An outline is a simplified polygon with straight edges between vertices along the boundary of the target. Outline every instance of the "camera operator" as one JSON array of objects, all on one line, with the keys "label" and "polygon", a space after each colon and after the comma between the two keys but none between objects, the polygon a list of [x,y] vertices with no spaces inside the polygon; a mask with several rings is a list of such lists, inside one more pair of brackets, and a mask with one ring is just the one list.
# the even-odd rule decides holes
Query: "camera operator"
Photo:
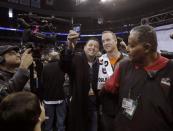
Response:
[{"label": "camera operator", "polygon": [[5,45],[4,46],[0,46],[0,101],[2,100],[4,96],[8,95],[10,93],[19,91],[23,90],[23,89],[29,78],[29,73],[28,69],[31,64],[32,64],[33,60],[32,54],[30,53],[31,51],[31,49],[26,49],[24,53],[23,53],[21,57],[18,51],[20,50],[19,49],[17,46]]}]

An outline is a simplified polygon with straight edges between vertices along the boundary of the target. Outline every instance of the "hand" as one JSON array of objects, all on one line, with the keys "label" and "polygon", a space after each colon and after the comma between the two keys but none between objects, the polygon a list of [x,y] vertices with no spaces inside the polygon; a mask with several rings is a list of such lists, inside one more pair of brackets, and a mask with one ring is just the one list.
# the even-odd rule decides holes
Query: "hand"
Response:
[{"label": "hand", "polygon": [[127,50],[127,46],[125,42],[123,41],[121,41],[120,44],[123,49]]},{"label": "hand", "polygon": [[76,32],[72,30],[70,30],[68,36],[67,35],[68,44],[68,48],[74,48],[76,44],[78,39],[79,39],[79,33]]},{"label": "hand", "polygon": [[45,111],[44,104],[42,102],[40,105],[41,111],[40,118],[39,116],[39,120],[42,124],[46,119],[48,119],[50,118],[46,116]]},{"label": "hand", "polygon": [[33,59],[31,51],[31,48],[28,49],[27,48],[23,54],[22,53],[21,62],[19,68],[25,69],[29,69],[27,68],[33,63]]}]

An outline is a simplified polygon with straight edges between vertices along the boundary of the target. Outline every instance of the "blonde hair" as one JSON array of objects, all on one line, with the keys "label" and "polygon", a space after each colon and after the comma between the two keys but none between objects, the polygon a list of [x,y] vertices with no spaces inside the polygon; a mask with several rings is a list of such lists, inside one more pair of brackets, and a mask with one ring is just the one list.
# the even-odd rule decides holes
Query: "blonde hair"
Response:
[{"label": "blonde hair", "polygon": [[108,33],[112,34],[113,37],[116,42],[117,40],[117,36],[115,35],[116,34],[111,31],[103,31],[102,34],[103,36],[103,34]]}]

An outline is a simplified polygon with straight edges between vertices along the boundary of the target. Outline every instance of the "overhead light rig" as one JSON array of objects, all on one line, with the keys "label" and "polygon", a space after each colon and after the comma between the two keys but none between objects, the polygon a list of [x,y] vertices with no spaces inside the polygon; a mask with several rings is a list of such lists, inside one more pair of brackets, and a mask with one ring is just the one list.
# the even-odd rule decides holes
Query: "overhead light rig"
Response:
[{"label": "overhead light rig", "polygon": [[173,10],[165,13],[163,13],[159,14],[148,17],[143,18],[141,19],[141,23],[142,25],[149,24],[151,25],[154,24],[164,23],[173,21]]},{"label": "overhead light rig", "polygon": [[20,14],[18,14],[18,16],[19,18],[28,17],[32,19],[38,20],[42,20],[53,21],[58,21],[67,23],[71,23],[71,20],[66,19],[62,18],[58,18],[54,16],[47,17],[41,16],[40,16],[36,14],[28,13],[30,14],[24,13]]}]

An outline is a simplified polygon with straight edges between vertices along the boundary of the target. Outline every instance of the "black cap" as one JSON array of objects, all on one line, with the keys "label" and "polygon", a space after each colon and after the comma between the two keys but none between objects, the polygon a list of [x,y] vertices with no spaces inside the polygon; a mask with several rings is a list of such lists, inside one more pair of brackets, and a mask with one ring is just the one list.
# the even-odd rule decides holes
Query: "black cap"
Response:
[{"label": "black cap", "polygon": [[9,51],[13,50],[18,51],[20,49],[16,46],[8,45],[3,45],[5,46],[0,46],[0,55],[2,55]]}]

